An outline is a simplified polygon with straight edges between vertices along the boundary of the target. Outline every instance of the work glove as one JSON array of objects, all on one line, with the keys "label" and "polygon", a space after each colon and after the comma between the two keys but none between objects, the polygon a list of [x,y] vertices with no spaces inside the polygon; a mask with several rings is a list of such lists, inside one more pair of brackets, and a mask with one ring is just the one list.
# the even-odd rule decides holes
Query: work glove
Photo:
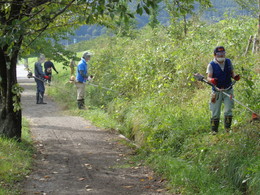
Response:
[{"label": "work glove", "polygon": [[213,78],[209,81],[214,85],[217,85],[217,78]]},{"label": "work glove", "polygon": [[234,76],[234,80],[239,81],[240,79],[240,75],[238,74]]},{"label": "work glove", "polygon": [[28,73],[27,77],[30,78],[32,78],[33,74],[32,76],[32,72],[28,72]]},{"label": "work glove", "polygon": [[87,77],[89,78],[86,80],[91,81],[92,81],[94,77],[95,76],[91,75]]}]

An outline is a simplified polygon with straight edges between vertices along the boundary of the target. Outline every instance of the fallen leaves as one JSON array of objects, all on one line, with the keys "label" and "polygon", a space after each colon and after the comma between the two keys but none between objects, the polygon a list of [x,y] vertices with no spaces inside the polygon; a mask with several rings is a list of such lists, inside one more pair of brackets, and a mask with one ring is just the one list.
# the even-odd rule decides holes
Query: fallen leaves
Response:
[{"label": "fallen leaves", "polygon": [[86,163],[86,164],[83,165],[88,169],[92,169],[92,165]]},{"label": "fallen leaves", "polygon": [[90,185],[86,185],[85,187],[86,191],[91,191],[94,190],[90,188]]},{"label": "fallen leaves", "polygon": [[86,179],[82,177],[83,178],[79,178],[78,181],[84,181]]},{"label": "fallen leaves", "polygon": [[122,186],[127,189],[132,188],[134,187],[129,185],[127,186]]}]

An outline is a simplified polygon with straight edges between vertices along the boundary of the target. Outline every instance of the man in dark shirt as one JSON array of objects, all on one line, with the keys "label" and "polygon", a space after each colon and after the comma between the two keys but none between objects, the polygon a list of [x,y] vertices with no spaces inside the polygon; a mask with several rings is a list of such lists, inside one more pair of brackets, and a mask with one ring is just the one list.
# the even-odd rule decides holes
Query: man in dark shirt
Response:
[{"label": "man in dark shirt", "polygon": [[48,82],[50,83],[51,82],[52,72],[52,68],[58,75],[58,72],[55,67],[53,63],[54,62],[49,61],[51,60],[49,59],[44,63],[45,75],[48,76],[49,76]]},{"label": "man in dark shirt", "polygon": [[39,58],[38,56],[38,60],[39,61],[35,62],[34,66],[35,80],[37,86],[36,99],[36,104],[47,104],[43,101],[45,90],[44,81],[42,80],[47,79],[48,81],[49,77],[45,75],[42,69],[42,64],[45,60],[45,57],[42,53]]}]

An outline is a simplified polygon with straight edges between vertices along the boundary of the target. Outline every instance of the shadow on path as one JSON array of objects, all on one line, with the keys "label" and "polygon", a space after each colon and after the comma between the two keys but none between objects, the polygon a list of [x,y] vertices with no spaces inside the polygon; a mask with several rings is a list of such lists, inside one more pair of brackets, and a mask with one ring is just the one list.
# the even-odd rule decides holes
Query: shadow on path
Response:
[{"label": "shadow on path", "polygon": [[37,148],[37,153],[34,167],[32,172],[24,183],[23,194],[30,194],[61,195],[65,194],[72,195],[95,194],[106,195],[120,195],[131,194],[135,195],[146,194],[165,194],[161,187],[162,183],[153,179],[152,172],[143,167],[136,167],[122,168],[127,159],[126,154],[132,152],[125,146],[120,144],[118,135],[98,128],[94,126],[89,122],[80,117],[64,115],[56,104],[47,97],[45,99],[46,105],[39,105],[35,103],[35,95],[36,87],[33,79],[21,78],[17,80],[25,90],[22,95],[23,116],[27,118],[30,122],[31,132]]}]

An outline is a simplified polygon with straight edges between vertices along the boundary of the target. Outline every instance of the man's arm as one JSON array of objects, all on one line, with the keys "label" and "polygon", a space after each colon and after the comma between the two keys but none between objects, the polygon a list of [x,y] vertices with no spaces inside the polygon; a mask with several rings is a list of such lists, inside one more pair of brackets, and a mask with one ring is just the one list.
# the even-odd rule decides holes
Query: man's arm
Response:
[{"label": "man's arm", "polygon": [[37,62],[35,64],[35,68],[37,72],[38,73],[34,72],[36,73],[34,74],[38,74],[43,77],[45,75],[42,69],[41,63]]},{"label": "man's arm", "polygon": [[208,73],[207,76],[207,81],[211,82],[211,81],[213,78],[213,73]]},{"label": "man's arm", "polygon": [[80,75],[85,78],[87,78],[88,77],[86,73],[85,75],[83,70],[79,70]]},{"label": "man's arm", "polygon": [[55,72],[58,74],[58,72],[55,67],[53,63],[51,61],[51,65]]},{"label": "man's arm", "polygon": [[217,78],[213,78],[213,69],[211,64],[208,64],[207,71],[207,81],[211,82],[212,84],[217,85]]},{"label": "man's arm", "polygon": [[206,74],[207,72],[207,81],[211,82],[211,81],[213,77],[213,69],[211,65],[212,64],[208,64]]},{"label": "man's arm", "polygon": [[240,75],[239,74],[235,74],[235,72],[233,70],[231,73],[231,76],[234,80],[239,81],[240,79]]}]

